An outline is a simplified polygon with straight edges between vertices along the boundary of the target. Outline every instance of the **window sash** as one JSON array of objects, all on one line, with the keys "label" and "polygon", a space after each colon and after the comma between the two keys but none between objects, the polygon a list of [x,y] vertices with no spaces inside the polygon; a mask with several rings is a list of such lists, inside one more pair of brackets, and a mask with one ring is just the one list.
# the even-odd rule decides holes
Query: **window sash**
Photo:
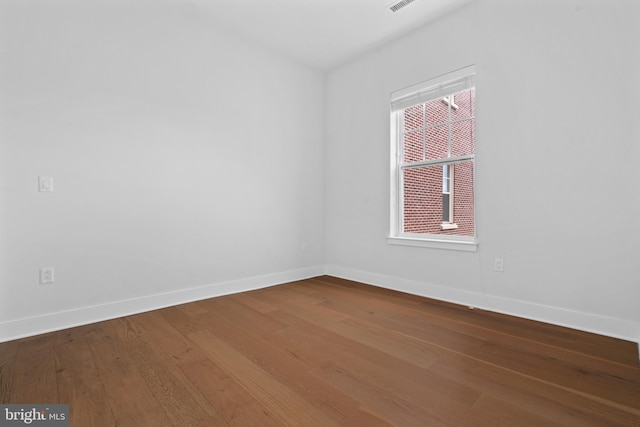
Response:
[{"label": "window sash", "polygon": [[[423,102],[411,105],[400,110],[393,111],[391,115],[396,121],[396,128],[398,132],[397,161],[400,166],[407,164],[404,160],[405,154],[404,138],[408,135],[422,133],[422,159],[426,157],[427,132],[431,129],[435,129],[443,127],[447,127],[447,152],[440,157],[428,161],[438,161],[441,159],[451,158],[452,130],[455,125],[459,123],[470,122],[475,122],[475,114],[465,117],[453,119],[451,115],[452,105],[447,102],[447,116],[446,120],[437,123],[427,124],[426,115],[427,114],[426,105],[436,99],[430,99]],[[423,112],[423,122],[422,126],[405,130],[405,117],[404,112],[406,109],[418,105],[424,105]],[[463,90],[469,90],[476,87],[473,85]],[[420,166],[422,164],[416,161],[416,165]]]},{"label": "window sash", "polygon": [[[446,241],[475,242],[476,238],[476,232],[474,224],[474,236],[463,235],[422,233],[408,232],[404,231],[405,227],[405,213],[404,209],[405,203],[405,195],[403,189],[405,184],[404,175],[404,170],[409,169],[423,167],[443,165],[447,164],[452,165],[456,163],[469,162],[476,164],[472,154],[455,158],[441,159],[433,161],[421,162],[421,165],[413,164],[405,166],[398,165],[396,178],[398,185],[397,197],[395,206],[397,218],[395,233],[391,236],[402,238],[404,237],[408,238],[429,239],[436,241]],[[456,222],[453,218],[453,202],[454,196],[452,186],[451,191],[450,220],[450,222]],[[473,191],[475,195],[475,178],[474,176]],[[453,172],[451,184],[453,187]],[[475,225],[475,213],[473,219]],[[475,166],[473,169],[475,175]]]}]

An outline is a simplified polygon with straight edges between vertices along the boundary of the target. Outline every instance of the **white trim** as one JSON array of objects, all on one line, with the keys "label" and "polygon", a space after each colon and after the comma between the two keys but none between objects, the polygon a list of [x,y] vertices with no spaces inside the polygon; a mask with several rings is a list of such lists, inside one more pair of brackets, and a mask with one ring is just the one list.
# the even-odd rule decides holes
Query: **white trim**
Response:
[{"label": "white trim", "polygon": [[391,105],[392,111],[400,110],[412,105],[418,104],[425,100],[430,100],[440,98],[466,89],[475,85],[475,66],[471,65],[430,79],[391,93]]},{"label": "white trim", "polygon": [[327,265],[325,268],[325,274],[345,279],[352,280],[371,285],[399,291],[430,298],[478,308],[489,309],[487,301],[481,293],[447,287],[438,285],[431,282],[419,281],[381,274],[334,265]]},{"label": "white trim", "polygon": [[468,154],[465,155],[427,160],[409,163],[403,163],[399,165],[402,170],[406,169],[410,169],[428,166],[434,166],[448,164],[465,163],[463,162],[475,161],[475,154]]},{"label": "white trim", "polygon": [[402,115],[397,112],[390,113],[390,139],[395,142],[390,144],[390,196],[391,200],[390,205],[390,234],[395,235],[400,229],[403,219],[403,208],[404,203],[402,191],[397,190],[402,187],[403,175],[402,170],[397,163],[398,156],[404,156],[402,144],[400,142],[400,129],[402,129]]},{"label": "white trim", "polygon": [[112,302],[93,306],[83,307],[25,318],[7,321],[0,323],[0,342],[8,341],[39,334],[102,321],[195,301],[231,294],[253,290],[318,276],[324,273],[324,266],[312,266],[305,268],[223,282],[196,287]]},{"label": "white trim", "polygon": [[464,290],[438,285],[433,283],[402,278],[333,265],[326,265],[325,274],[372,285],[471,307],[475,307],[495,312],[547,323],[634,342],[638,342],[638,348],[640,352],[640,322],[609,317],[556,307],[532,303],[515,299],[486,295],[480,292]]},{"label": "white trim", "polygon": [[459,106],[455,103],[455,99],[454,98],[455,94],[451,94],[442,98],[442,102],[449,106],[455,110],[459,110]]},{"label": "white trim", "polygon": [[539,304],[503,297],[488,295],[487,297],[493,307],[492,311],[508,315],[539,321],[556,325],[635,342],[639,339],[640,324],[636,322],[605,316]]},{"label": "white trim", "polygon": [[398,291],[523,318],[539,321],[621,339],[637,342],[640,353],[640,322],[631,321],[538,304],[439,285],[430,282],[413,280],[333,265],[316,266],[208,285],[103,304],[8,321],[0,323],[0,342],[8,341],[39,334],[111,319],[204,299],[262,288],[318,276],[325,274]]},{"label": "white trim", "polygon": [[458,225],[454,223],[447,223],[443,222],[441,225],[441,229],[444,230],[458,229]]},{"label": "white trim", "polygon": [[[436,238],[418,237],[394,236],[390,236],[386,239],[388,244],[396,245],[431,248],[451,250],[476,252],[478,245],[476,241],[452,240],[445,240]],[[442,236],[448,239],[456,236],[450,236]]]}]

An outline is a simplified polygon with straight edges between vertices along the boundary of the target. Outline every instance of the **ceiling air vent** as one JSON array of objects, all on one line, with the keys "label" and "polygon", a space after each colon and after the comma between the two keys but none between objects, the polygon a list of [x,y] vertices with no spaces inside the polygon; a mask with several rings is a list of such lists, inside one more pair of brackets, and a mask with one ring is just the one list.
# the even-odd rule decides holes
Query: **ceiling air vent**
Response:
[{"label": "ceiling air vent", "polygon": [[402,0],[395,2],[389,6],[388,7],[390,11],[394,12],[394,13],[403,8],[411,3],[416,0]]}]

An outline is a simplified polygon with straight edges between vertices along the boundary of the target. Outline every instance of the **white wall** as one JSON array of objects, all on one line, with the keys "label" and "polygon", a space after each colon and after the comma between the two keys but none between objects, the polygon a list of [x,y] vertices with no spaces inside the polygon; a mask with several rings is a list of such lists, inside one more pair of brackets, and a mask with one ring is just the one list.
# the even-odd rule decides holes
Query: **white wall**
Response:
[{"label": "white wall", "polygon": [[[504,0],[478,0],[467,7],[329,73],[326,83],[326,224],[327,272],[379,285],[640,341],[639,231],[638,160],[639,67],[636,52],[640,34],[637,29],[640,16],[637,3],[630,0],[547,1],[511,2]],[[386,238],[389,228],[389,94],[394,91],[471,64],[477,64],[477,110],[476,205],[479,246],[476,253],[387,245]],[[505,258],[505,273],[493,272],[494,257]]]},{"label": "white wall", "polygon": [[[639,237],[638,154],[638,59],[634,49],[638,39],[638,5],[631,0],[528,1],[480,0],[399,40],[332,71],[326,76],[235,37],[188,3],[170,0],[58,1],[0,1],[0,340],[195,299],[326,273],[640,341]],[[389,201],[389,93],[471,63],[478,69],[477,226],[480,249],[473,253],[387,245]],[[47,286],[37,284],[39,267],[56,267],[56,284]],[[38,175],[54,176],[54,193],[36,192]],[[506,271],[501,274],[492,271],[494,257],[504,257]]]},{"label": "white wall", "polygon": [[[178,1],[31,1],[7,0],[0,2],[0,268],[0,340],[188,300],[321,274],[323,258],[323,74],[246,43],[222,30],[193,6]],[[38,268],[51,266],[56,268],[56,283],[48,286],[38,285]],[[54,193],[37,193],[37,176],[54,176]]]}]

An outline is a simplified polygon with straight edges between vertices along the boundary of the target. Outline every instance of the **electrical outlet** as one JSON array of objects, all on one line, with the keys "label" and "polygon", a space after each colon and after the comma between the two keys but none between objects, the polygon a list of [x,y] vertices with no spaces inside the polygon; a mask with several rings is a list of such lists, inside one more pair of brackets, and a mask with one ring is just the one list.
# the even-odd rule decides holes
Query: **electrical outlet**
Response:
[{"label": "electrical outlet", "polygon": [[502,258],[495,258],[494,261],[494,271],[499,272],[504,272],[504,259]]},{"label": "electrical outlet", "polygon": [[47,284],[54,283],[54,268],[52,267],[49,267],[45,268],[41,268],[40,271],[40,284]]}]

